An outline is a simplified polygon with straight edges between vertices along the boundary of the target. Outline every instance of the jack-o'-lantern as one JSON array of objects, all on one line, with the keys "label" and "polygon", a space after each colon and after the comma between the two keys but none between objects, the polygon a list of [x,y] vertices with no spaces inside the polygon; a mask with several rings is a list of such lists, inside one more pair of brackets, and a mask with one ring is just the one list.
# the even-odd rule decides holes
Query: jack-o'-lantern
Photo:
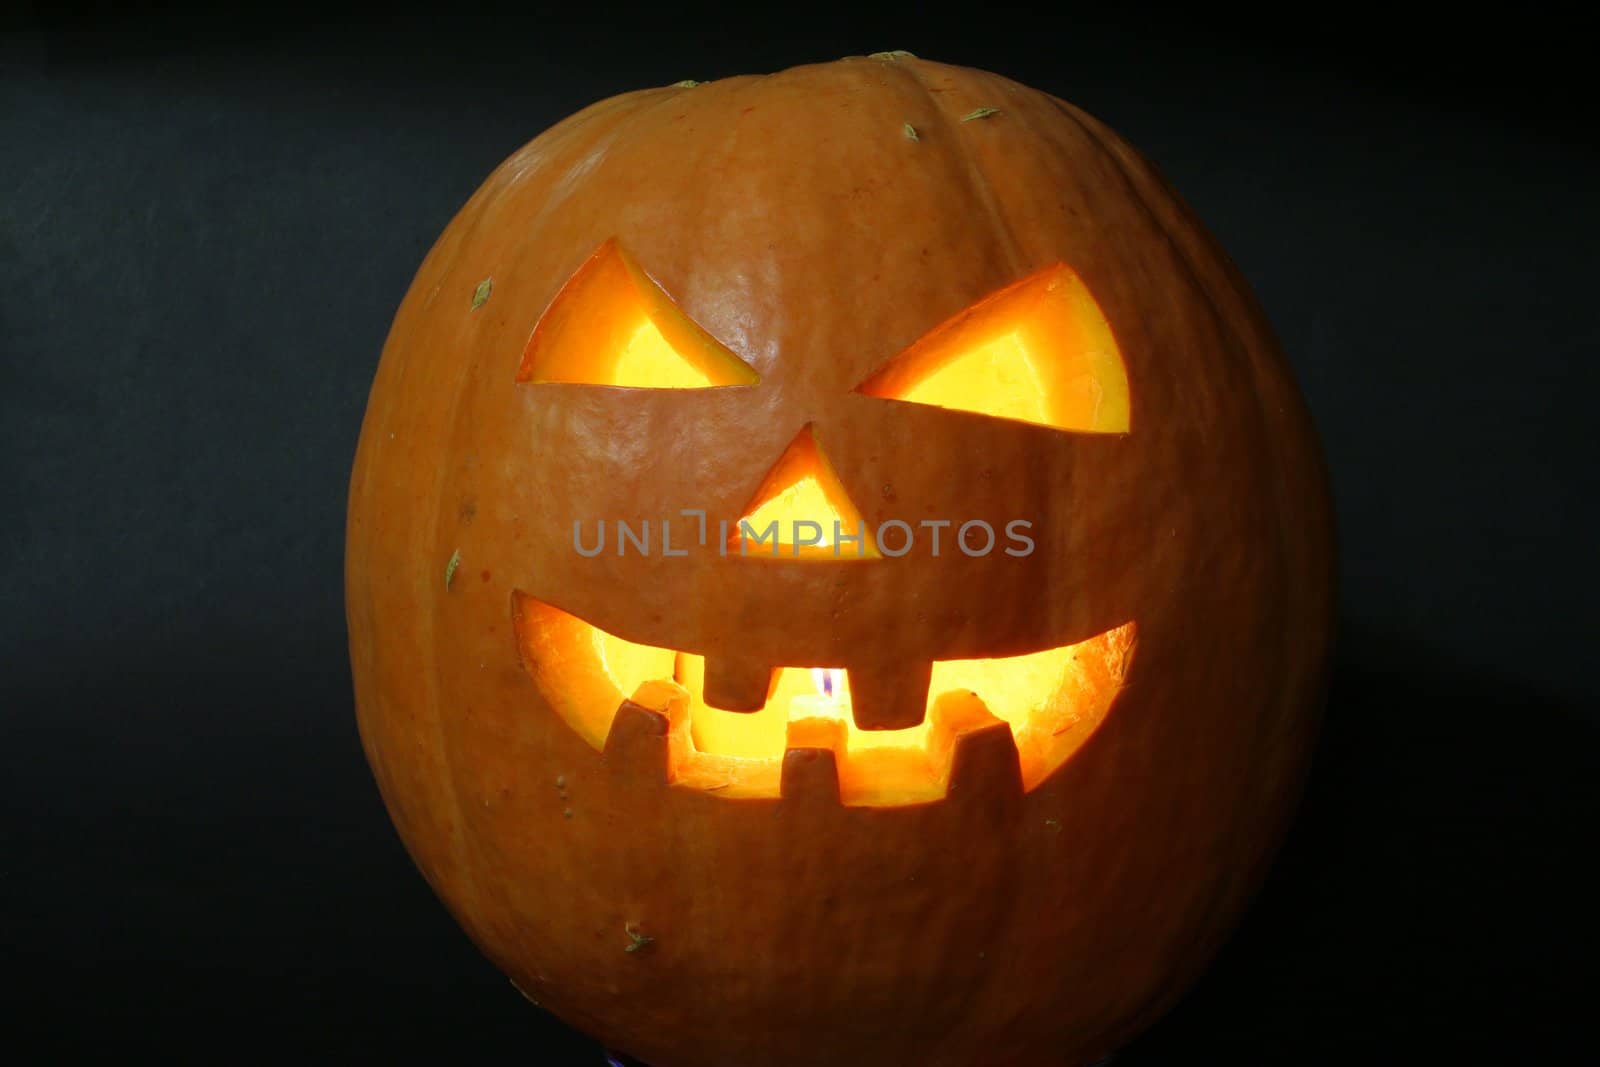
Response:
[{"label": "jack-o'-lantern", "polygon": [[1167,1005],[1201,969],[1245,904],[1289,816],[1314,730],[1334,615],[1331,516],[1315,435],[1263,317],[1223,255],[1151,168],[1108,129],[1065,103],[998,77],[890,53],[751,78],[634,92],[593,106],[544,133],[490,176],[432,249],[397,315],[370,399],[351,490],[346,588],[358,713],[365,747],[392,818],[424,874],[471,936],[529,999],[656,1067],[902,1063],[945,1065],[1085,1062],[1112,1049]]}]

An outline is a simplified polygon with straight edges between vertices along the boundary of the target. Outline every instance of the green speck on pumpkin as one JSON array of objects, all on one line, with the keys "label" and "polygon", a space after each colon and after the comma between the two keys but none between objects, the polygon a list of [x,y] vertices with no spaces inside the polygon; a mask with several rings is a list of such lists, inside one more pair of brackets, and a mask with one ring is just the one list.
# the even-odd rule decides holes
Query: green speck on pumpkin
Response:
[{"label": "green speck on pumpkin", "polygon": [[703,83],[694,79],[684,79],[674,83],[674,87],[685,88],[695,88]]},{"label": "green speck on pumpkin", "polygon": [[476,287],[472,298],[471,307],[474,311],[485,304],[489,298],[492,290],[492,276],[484,278]]},{"label": "green speck on pumpkin", "polygon": [[639,932],[635,929],[634,924],[625,924],[625,931],[630,939],[630,943],[625,947],[624,951],[630,954],[639,952],[654,942],[654,938]]},{"label": "green speck on pumpkin", "polygon": [[446,565],[444,573],[444,585],[447,591],[450,589],[456,572],[461,562],[461,554],[458,548],[453,553]]},{"label": "green speck on pumpkin", "polygon": [[908,123],[903,123],[903,131],[905,138],[915,143],[920,140],[918,132],[912,124]]},{"label": "green speck on pumpkin", "polygon": [[992,107],[980,107],[975,109],[963,116],[960,121],[964,123],[969,121],[985,119],[993,116],[1002,114],[1000,109]]},{"label": "green speck on pumpkin", "polygon": [[916,58],[914,54],[905,50],[893,50],[870,53],[869,58],[885,61],[891,61],[903,58]]}]

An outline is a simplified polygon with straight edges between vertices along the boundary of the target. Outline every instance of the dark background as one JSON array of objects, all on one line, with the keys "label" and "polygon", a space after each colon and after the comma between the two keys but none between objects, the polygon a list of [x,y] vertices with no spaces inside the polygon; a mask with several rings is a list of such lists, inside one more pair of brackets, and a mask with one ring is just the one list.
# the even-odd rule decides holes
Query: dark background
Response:
[{"label": "dark background", "polygon": [[5,1031],[37,1030],[53,1052],[153,1050],[173,1059],[438,1055],[592,1065],[593,1046],[522,1000],[461,935],[415,873],[387,822],[355,733],[341,606],[343,500],[365,397],[391,315],[430,243],[492,166],[558,118],[616,91],[892,48],[995,70],[1078,102],[1125,134],[1164,170],[1231,251],[1276,323],[1326,442],[1341,525],[1343,622],[1328,721],[1307,797],[1281,860],[1241,930],[1187,1000],[1123,1053],[1123,1065],[1592,1057],[1596,886],[1589,868],[1600,832],[1594,474],[1600,260],[1600,171],[1581,32],[1531,15],[1407,21],[1396,8],[1301,10],[1272,23],[1220,15],[1062,11],[1051,20],[985,3],[938,20],[927,14],[820,16],[806,8],[490,16],[472,4],[434,20],[225,16],[170,8],[142,17],[54,5],[0,20],[0,932]]}]

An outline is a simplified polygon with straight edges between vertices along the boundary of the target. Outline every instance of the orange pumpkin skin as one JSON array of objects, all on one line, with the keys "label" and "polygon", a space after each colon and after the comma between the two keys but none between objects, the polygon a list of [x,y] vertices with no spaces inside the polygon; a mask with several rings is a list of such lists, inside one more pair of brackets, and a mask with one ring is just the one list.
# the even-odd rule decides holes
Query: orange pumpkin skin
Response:
[{"label": "orange pumpkin skin", "polygon": [[[360,735],[389,812],[423,874],[472,938],[533,1002],[653,1066],[1085,1063],[1117,1047],[1166,1008],[1209,961],[1256,887],[1296,801],[1320,710],[1335,614],[1332,514],[1315,434],[1265,319],[1222,253],[1150,166],[1108,129],[1066,103],[994,75],[895,54],[619,96],[561,122],[504,163],[462,209],[427,257],[397,316],[373,387],[355,465],[348,516],[347,607]],[[900,621],[853,655],[864,676],[961,641],[997,655],[1134,621],[1137,646],[1111,710],[1061,767],[1024,794],[1001,755],[969,746],[967,786],[929,804],[849,807],[806,780],[809,753],[792,753],[783,797],[726,797],[668,782],[658,715],[626,707],[600,753],[551,708],[520,656],[512,606],[519,591],[581,604],[606,629],[682,627],[709,657],[769,659],[783,645],[769,603],[786,602],[784,628],[813,635],[840,611]],[[1036,557],[965,570],[959,558],[895,572],[918,588],[786,564],[769,573],[635,557],[575,558],[570,518],[661,516],[689,506],[735,515],[798,428],[810,422],[866,518],[1030,514],[1043,532]],[[850,390],[935,325],[1020,277],[1059,260],[1086,281],[1117,338],[1133,399],[1131,433],[1079,436],[864,397]],[[757,387],[695,391],[533,386],[516,378],[533,325],[579,266],[609,238],[620,242],[692,319],[762,375]]]}]

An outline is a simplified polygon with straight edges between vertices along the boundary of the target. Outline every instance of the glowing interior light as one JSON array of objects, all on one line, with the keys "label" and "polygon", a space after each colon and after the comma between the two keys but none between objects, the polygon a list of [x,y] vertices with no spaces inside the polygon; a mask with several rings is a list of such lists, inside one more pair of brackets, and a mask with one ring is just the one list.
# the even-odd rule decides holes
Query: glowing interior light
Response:
[{"label": "glowing interior light", "polygon": [[[741,518],[730,530],[728,549],[742,555],[783,559],[844,560],[881,558],[870,531],[818,444],[809,425],[801,430],[768,474]],[[775,522],[775,535],[767,535]]]},{"label": "glowing interior light", "polygon": [[[670,767],[671,781],[728,798],[777,796],[792,723],[810,722],[830,727],[806,736],[835,737],[843,803],[883,807],[932,800],[945,795],[947,767],[935,766],[931,758],[932,719],[903,730],[866,731],[855,727],[847,672],[836,668],[780,667],[767,703],[755,712],[735,712],[708,706],[703,699],[705,660],[701,656],[627,642],[534,598],[519,593],[514,600],[514,620],[523,663],[547,703],[596,749],[602,749],[618,705],[646,681],[667,680],[683,689],[687,721],[682,750],[674,750]],[[1120,690],[1134,654],[1135,626],[1130,622],[1079,643],[1012,657],[933,662],[928,707],[930,714],[940,694],[968,689],[1011,728],[1020,760],[1024,787],[1031,790],[1051,774],[1100,725]]]},{"label": "glowing interior light", "polygon": [[[762,535],[776,521],[778,547],[777,554],[793,556],[797,519],[815,522],[821,529],[820,540],[816,546],[801,545],[831,554],[835,543],[835,522],[839,523],[839,530],[846,535],[854,531],[854,526],[830,504],[815,475],[807,475],[762,505],[743,519],[753,533],[749,538],[749,551],[767,551],[766,542],[757,545],[754,538]],[[800,532],[808,536],[815,531],[806,526]],[[846,542],[840,551],[842,557],[852,543]]]},{"label": "glowing interior light", "polygon": [[990,295],[929,332],[870,376],[856,389],[863,394],[1082,432],[1128,432],[1132,414],[1126,370],[1108,321],[1081,279],[1062,263],[1040,270]]},{"label": "glowing interior light", "polygon": [[754,384],[760,375],[693,321],[614,240],[608,240],[585,262],[559,292],[537,322],[524,350],[517,381],[533,383],[557,382],[653,389],[685,389]]},{"label": "glowing interior light", "polygon": [[811,668],[812,681],[818,693],[831,701],[835,698],[836,693],[842,694],[844,686],[844,673],[842,669],[834,668]]},{"label": "glowing interior light", "polygon": [[1032,360],[1017,333],[1013,331],[978,347],[934,371],[914,385],[899,398],[906,401],[948,408],[980,412],[991,416],[1044,424],[1049,423],[1039,376]]},{"label": "glowing interior light", "polygon": [[830,721],[841,725],[850,721],[852,716],[847,699],[848,695],[844,670],[835,668],[810,668],[809,673],[812,691],[794,696],[788,702],[786,729],[789,724],[809,719]]},{"label": "glowing interior light", "polygon": [[706,374],[691,364],[675,351],[652,321],[645,317],[618,354],[611,375],[614,384],[648,388],[681,389],[705,388],[714,384]]},{"label": "glowing interior light", "polygon": [[619,693],[632,695],[644,681],[675,677],[677,656],[674,651],[625,641],[597,628],[591,628],[592,640],[600,667]]}]

